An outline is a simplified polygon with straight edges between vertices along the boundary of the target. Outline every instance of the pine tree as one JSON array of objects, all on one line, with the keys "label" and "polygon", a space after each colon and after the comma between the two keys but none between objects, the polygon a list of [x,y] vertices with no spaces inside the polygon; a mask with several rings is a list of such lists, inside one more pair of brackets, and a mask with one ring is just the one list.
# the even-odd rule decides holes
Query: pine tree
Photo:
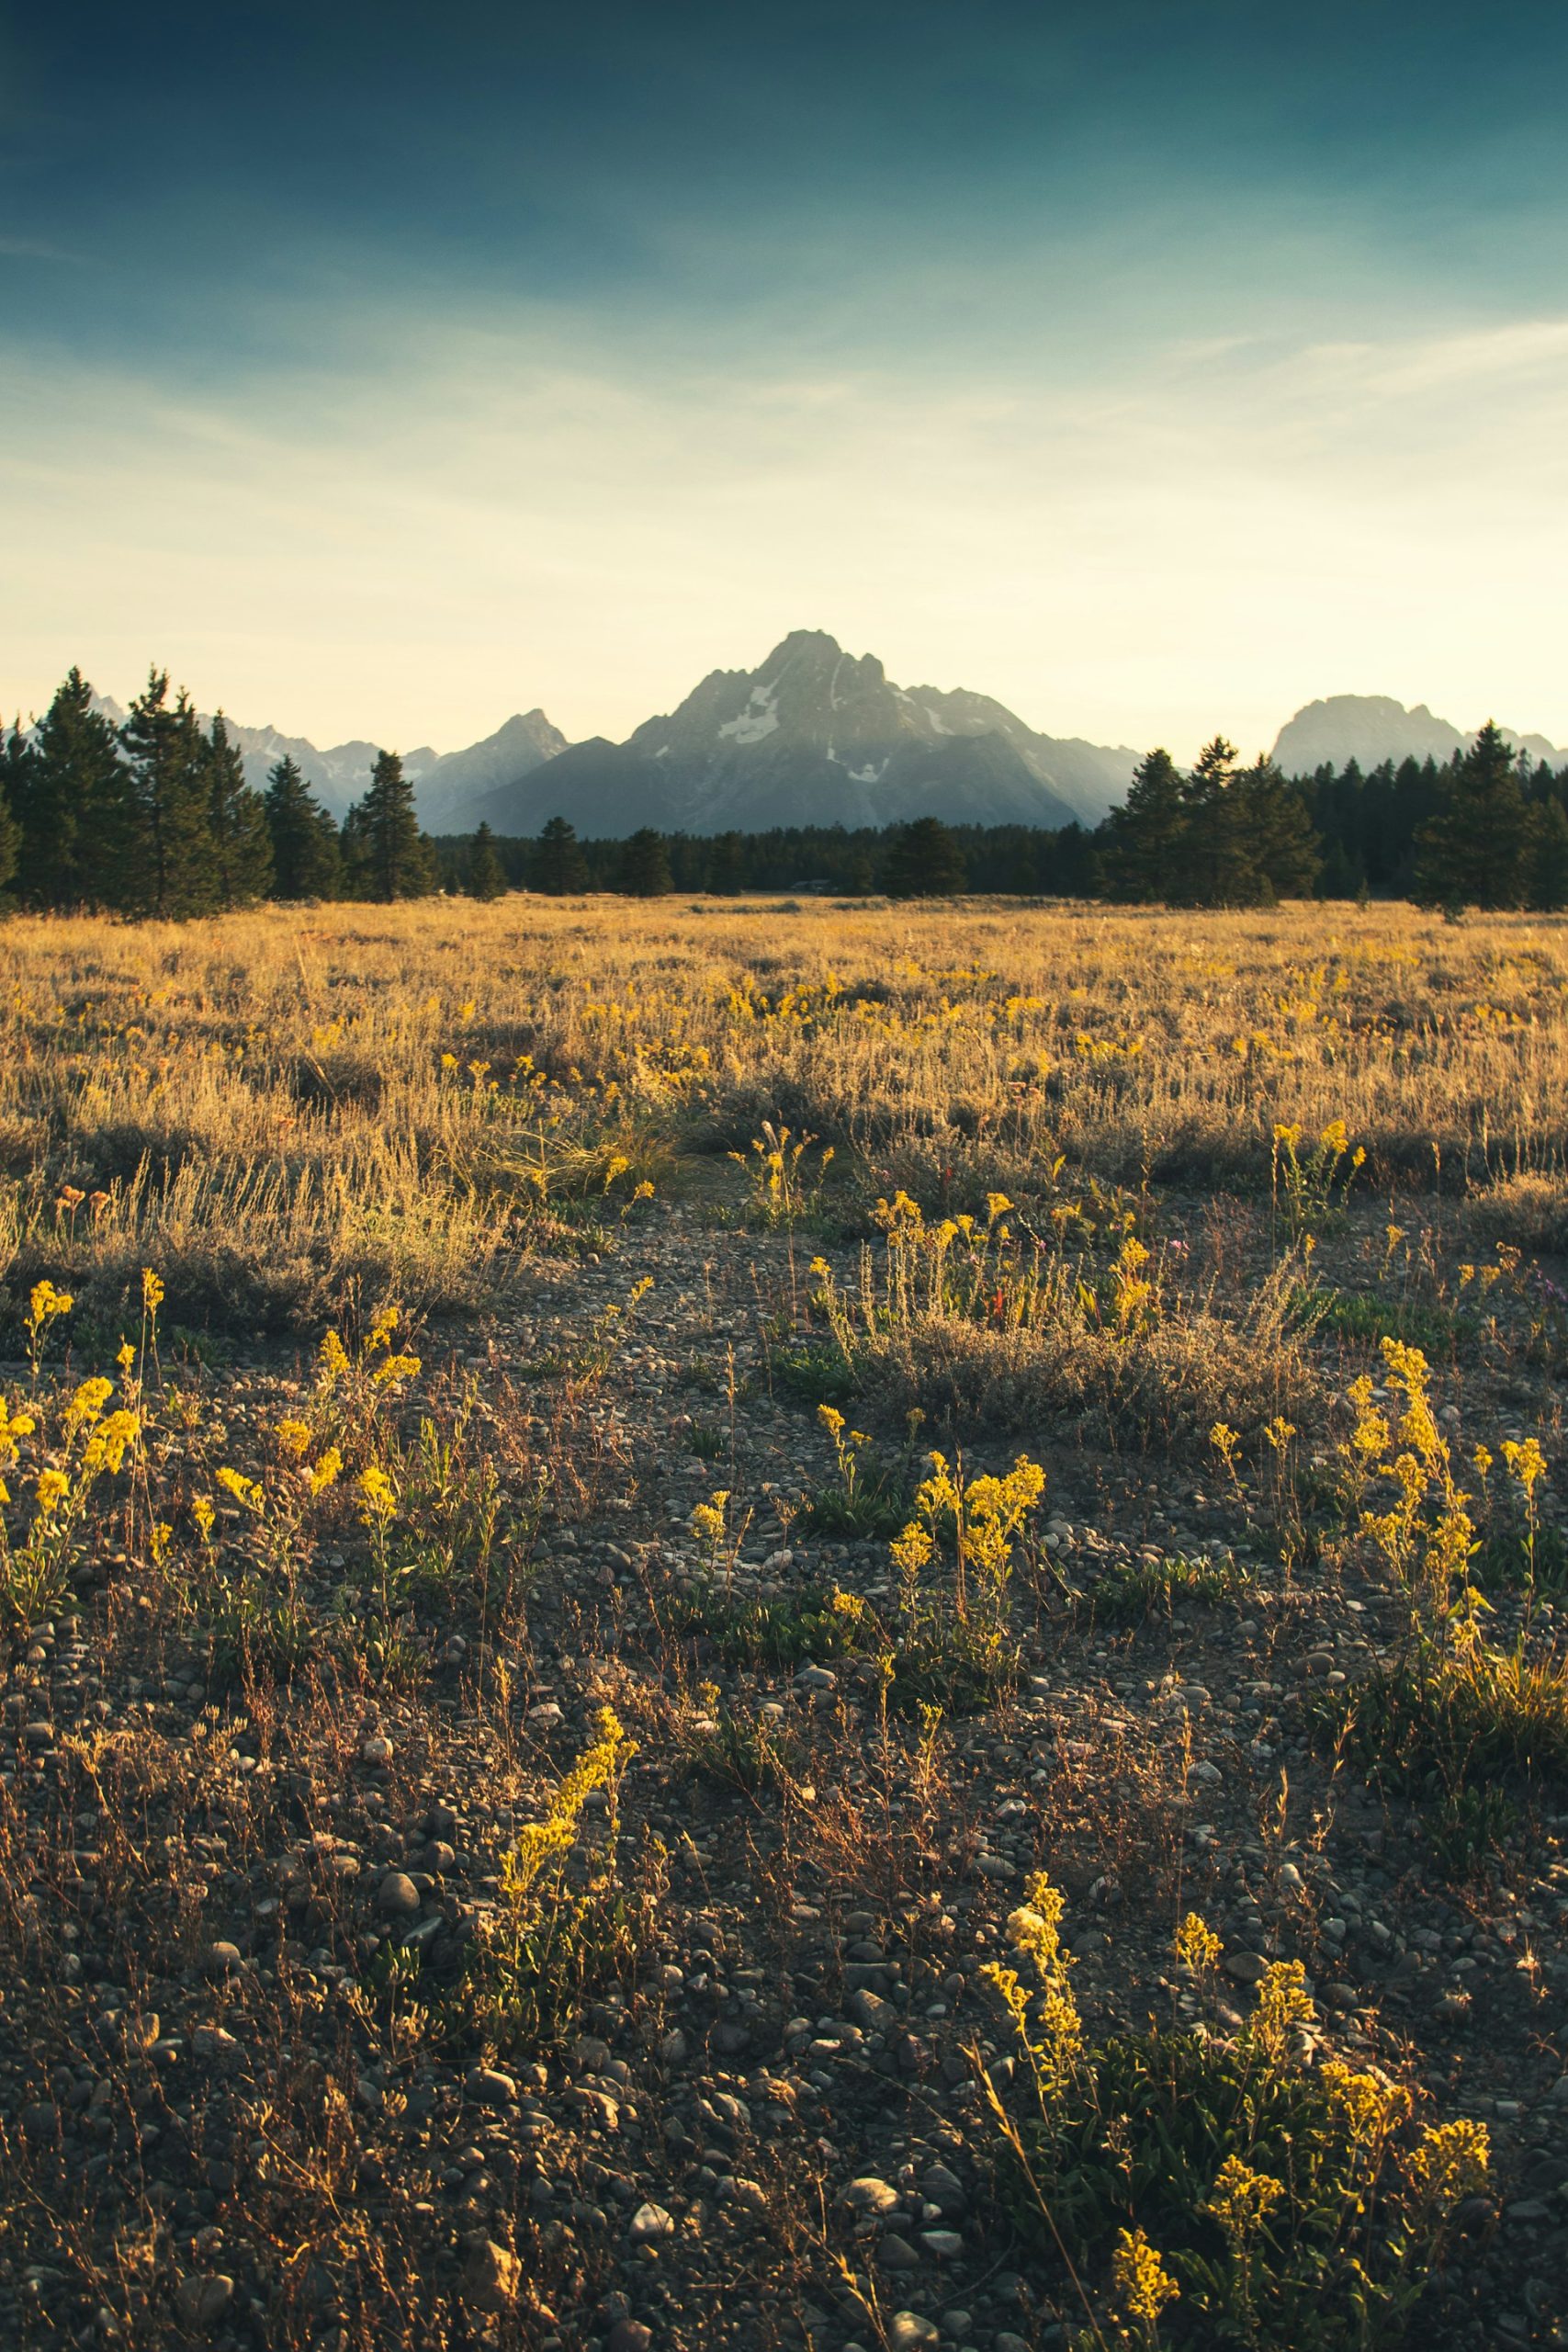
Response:
[{"label": "pine tree", "polygon": [[494,900],[506,893],[508,886],[494,843],[494,836],[488,822],[481,822],[473,838],[469,857],[466,888],[468,896],[482,901]]},{"label": "pine tree", "polygon": [[341,886],[342,862],[337,826],[315,797],[294,760],[286,754],[269,773],[264,806],[271,847],[275,896],[288,902],[332,898]]},{"label": "pine tree", "polygon": [[214,717],[208,741],[209,825],[212,839],[214,887],[217,905],[225,910],[255,904],[270,894],[273,883],[271,841],[263,797],[246,783],[242,752],[230,738],[222,713]]},{"label": "pine tree", "polygon": [[220,902],[215,846],[210,825],[209,748],[187,695],[183,688],[170,708],[167,673],[151,672],[143,694],[133,704],[119,737],[130,768],[130,788],[144,854],[120,903],[126,910],[175,919],[209,912]]},{"label": "pine tree", "polygon": [[575,895],[587,886],[587,866],[572,824],[558,814],[546,823],[536,842],[531,862],[532,887],[542,893],[556,896]]},{"label": "pine tree", "polygon": [[7,737],[0,731],[0,900],[7,898],[17,875],[21,838],[19,826],[13,813],[14,797],[19,783],[27,776],[31,750],[22,732],[18,717]]},{"label": "pine tree", "polygon": [[705,886],[710,894],[728,896],[737,895],[744,888],[744,838],[739,831],[729,831],[714,837],[708,848]]},{"label": "pine tree", "polygon": [[14,776],[11,807],[20,831],[17,881],[19,897],[29,907],[61,909],[96,903],[118,906],[133,859],[135,823],[128,775],[112,723],[94,707],[93,689],[74,666],[58,689],[37,731],[23,770]]},{"label": "pine tree", "polygon": [[617,870],[617,887],[622,894],[645,898],[667,894],[673,885],[666,845],[662,837],[654,828],[640,828],[624,843]]},{"label": "pine tree", "polygon": [[935,817],[925,817],[896,829],[891,836],[885,868],[885,885],[889,896],[900,899],[950,896],[964,888],[965,863],[953,832]]},{"label": "pine tree", "polygon": [[350,815],[357,817],[356,846],[363,845],[360,862],[365,895],[385,902],[428,894],[433,886],[432,851],[418,827],[412,786],[404,775],[400,756],[383,751],[378,753],[367,791]]},{"label": "pine tree", "polygon": [[1515,753],[1494,723],[1488,720],[1470,750],[1458,759],[1438,810],[1416,835],[1416,896],[1421,904],[1455,908],[1469,904],[1488,910],[1517,906],[1524,893],[1528,846],[1527,806],[1515,771]]},{"label": "pine tree", "polygon": [[1181,788],[1182,829],[1176,849],[1172,878],[1165,895],[1171,903],[1201,907],[1255,904],[1259,893],[1259,877],[1250,857],[1241,820],[1241,797],[1236,789],[1235,746],[1218,735],[1204,746]]},{"label": "pine tree", "polygon": [[1308,816],[1304,799],[1269,759],[1261,757],[1235,781],[1236,815],[1248,876],[1237,876],[1238,888],[1249,878],[1252,897],[1246,903],[1310,896],[1316,882],[1320,865],[1320,845]]},{"label": "pine tree", "polygon": [[1551,794],[1529,811],[1526,903],[1533,910],[1555,912],[1568,907],[1568,818],[1556,796]]},{"label": "pine tree", "polygon": [[1168,752],[1156,748],[1135,768],[1125,803],[1111,819],[1110,885],[1112,897],[1132,903],[1156,903],[1169,895],[1187,821],[1182,778]]}]

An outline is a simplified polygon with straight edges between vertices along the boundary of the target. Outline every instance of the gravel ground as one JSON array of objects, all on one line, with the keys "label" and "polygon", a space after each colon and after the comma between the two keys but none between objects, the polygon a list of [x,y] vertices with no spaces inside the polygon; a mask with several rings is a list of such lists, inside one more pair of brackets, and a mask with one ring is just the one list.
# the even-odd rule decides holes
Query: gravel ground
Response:
[{"label": "gravel ground", "polygon": [[[6,1981],[0,1988],[0,2128],[17,2191],[0,2257],[0,2336],[11,2341],[343,2346],[450,2340],[638,2352],[768,2345],[1020,2347],[1065,2345],[1082,2314],[998,2200],[972,2046],[1008,2075],[997,2007],[980,1976],[1033,1869],[1064,1887],[1081,2007],[1093,2024],[1190,2016],[1197,1998],[1170,1957],[1177,1917],[1196,1905],[1225,1938],[1222,2017],[1240,2023],[1267,1958],[1300,1957],[1316,1992],[1322,2046],[1379,2062],[1492,2132],[1495,2194],[1473,2199],[1449,2273],[1431,2282],[1415,2340],[1466,2346],[1568,2343],[1567,1815],[1541,1815],[1499,1882],[1445,1883],[1415,1816],[1311,1735],[1313,1694],[1357,1679],[1400,1633],[1389,1594],[1280,1564],[1204,1463],[1090,1453],[1049,1427],[1004,1444],[966,1439],[968,1467],[1005,1467],[1021,1445],[1046,1467],[1046,1573],[1020,1581],[1018,1694],[934,1730],[888,1715],[853,1661],[744,1672],[677,1627],[674,1609],[701,1566],[693,1506],[729,1489],[739,1592],[886,1591],[886,1543],[821,1541],[790,1504],[830,1476],[827,1433],[770,1372],[768,1331],[819,1245],[848,1274],[853,1250],[728,1227],[664,1207],[603,1257],[537,1268],[525,1298],[423,1347],[432,1370],[444,1350],[558,1474],[527,1556],[526,1604],[502,1622],[469,1611],[422,1628],[400,1679],[317,1674],[243,1699],[126,1560],[95,1560],[73,1612],[36,1626],[14,1652],[4,1702]],[[637,1743],[615,1824],[630,1875],[657,1897],[656,1930],[627,1982],[607,1985],[558,2049],[494,2065],[435,2030],[513,1841],[610,1703]],[[1115,1560],[1210,1548],[1246,1571],[1227,1596],[1113,1631],[1095,1621],[1093,1592]],[[299,1365],[257,1360],[191,1375],[234,1464],[299,1394]],[[784,1782],[747,1789],[713,1770],[713,1726],[739,1714],[771,1725],[791,1759]],[[604,1378],[572,1383],[571,1351],[644,1274],[654,1285],[617,1329]],[[1530,1419],[1503,1372],[1466,1398],[1477,1433]],[[611,1829],[591,1812],[580,1862]]]}]

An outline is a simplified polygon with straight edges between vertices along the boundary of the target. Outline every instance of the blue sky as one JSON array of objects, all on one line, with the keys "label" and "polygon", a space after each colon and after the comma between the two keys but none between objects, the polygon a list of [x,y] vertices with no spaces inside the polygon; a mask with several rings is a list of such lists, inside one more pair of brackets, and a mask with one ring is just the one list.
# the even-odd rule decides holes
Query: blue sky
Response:
[{"label": "blue sky", "polygon": [[155,656],[210,704],[314,734],[457,744],[538,701],[571,733],[621,733],[716,664],[750,665],[791,626],[824,626],[906,680],[989,690],[1049,730],[1184,749],[1219,725],[1251,745],[1313,694],[1387,691],[1472,724],[1488,711],[1568,742],[1558,572],[1568,509],[1568,205],[1559,156],[1568,13],[1547,0],[1489,6],[1011,5],[445,6],[21,6],[0,0],[0,479],[10,560],[0,571],[0,697],[35,707],[71,659],[121,695]]}]

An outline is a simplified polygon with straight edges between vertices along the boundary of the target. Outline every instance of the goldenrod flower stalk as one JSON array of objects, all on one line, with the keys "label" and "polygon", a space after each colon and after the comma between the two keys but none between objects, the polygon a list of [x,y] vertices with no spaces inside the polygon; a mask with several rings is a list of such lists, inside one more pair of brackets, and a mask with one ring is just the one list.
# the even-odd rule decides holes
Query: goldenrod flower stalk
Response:
[{"label": "goldenrod flower stalk", "polygon": [[1112,2283],[1119,2317],[1137,2331],[1145,2346],[1156,2344],[1159,2318],[1166,2306],[1179,2295],[1179,2284],[1163,2267],[1161,2257],[1141,2229],[1121,2230],[1111,2259]]},{"label": "goldenrod flower stalk", "polygon": [[1259,1983],[1256,2009],[1247,2030],[1249,2041],[1272,2064],[1282,2064],[1289,2054],[1290,2036],[1294,2029],[1312,2027],[1316,2021],[1316,2009],[1307,1988],[1303,1963],[1293,1960],[1269,1962]]},{"label": "goldenrod flower stalk", "polygon": [[1196,1973],[1202,1973],[1213,1968],[1220,1959],[1223,1950],[1222,1940],[1197,1912],[1190,1912],[1182,1921],[1176,1935],[1174,1947],[1178,1959]]},{"label": "goldenrod flower stalk", "polygon": [[1204,2209],[1220,2225],[1235,2255],[1245,2253],[1284,2193],[1283,2184],[1275,2177],[1251,2169],[1240,2156],[1233,2154],[1224,2160]]},{"label": "goldenrod flower stalk", "polygon": [[1441,2215],[1465,2196],[1484,2185],[1490,2160],[1490,2143],[1486,2125],[1472,2119],[1460,2118],[1447,2123],[1427,2127],[1405,2162],[1406,2176],[1417,2204]]}]

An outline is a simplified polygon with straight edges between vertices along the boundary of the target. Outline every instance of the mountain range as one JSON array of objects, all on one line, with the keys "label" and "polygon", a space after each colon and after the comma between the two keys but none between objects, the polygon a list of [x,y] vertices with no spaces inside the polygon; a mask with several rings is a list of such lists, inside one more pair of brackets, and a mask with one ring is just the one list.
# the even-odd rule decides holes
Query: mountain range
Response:
[{"label": "mountain range", "polygon": [[[1272,756],[1285,773],[1304,775],[1325,763],[1342,769],[1353,758],[1364,772],[1386,761],[1431,757],[1440,764],[1474,740],[1422,705],[1408,708],[1387,696],[1341,695],[1315,701],[1304,707],[1280,729]],[[1568,763],[1568,751],[1554,746],[1542,735],[1520,735],[1504,728],[1506,740],[1535,761],[1555,766]]]},{"label": "mountain range", "polygon": [[[876,657],[850,655],[826,632],[800,630],[787,636],[755,671],[712,671],[671,713],[647,719],[621,744],[598,737],[572,745],[538,707],[513,717],[485,740],[443,756],[426,745],[402,755],[424,829],[434,833],[470,832],[483,820],[499,835],[535,834],[551,816],[566,816],[583,838],[623,836],[641,826],[701,834],[796,825],[881,826],[931,814],[953,822],[1059,827],[1075,820],[1092,827],[1123,798],[1138,753],[1037,732],[996,700],[970,690],[894,685]],[[1272,755],[1288,775],[1356,760],[1364,770],[1410,755],[1444,761],[1472,739],[1427,708],[1373,695],[1337,695],[1304,706],[1278,733]],[[323,804],[339,819],[366,788],[378,747],[357,739],[321,751],[305,738],[229,721],[250,782],[260,788],[277,759],[291,755]],[[1507,739],[1548,764],[1568,764],[1568,753],[1537,734]],[[99,705],[117,722],[125,714],[106,696]]]},{"label": "mountain range", "polygon": [[1060,827],[1077,819],[1093,825],[1124,793],[1137,754],[1040,735],[991,699],[974,693],[894,685],[874,656],[852,657],[823,632],[797,631],[786,638],[755,671],[715,671],[671,714],[647,719],[621,745],[592,738],[483,797],[474,808],[499,832],[531,833],[555,813],[569,815],[581,835],[616,836],[646,824],[700,834],[786,824],[880,826],[931,813],[974,822]]}]

